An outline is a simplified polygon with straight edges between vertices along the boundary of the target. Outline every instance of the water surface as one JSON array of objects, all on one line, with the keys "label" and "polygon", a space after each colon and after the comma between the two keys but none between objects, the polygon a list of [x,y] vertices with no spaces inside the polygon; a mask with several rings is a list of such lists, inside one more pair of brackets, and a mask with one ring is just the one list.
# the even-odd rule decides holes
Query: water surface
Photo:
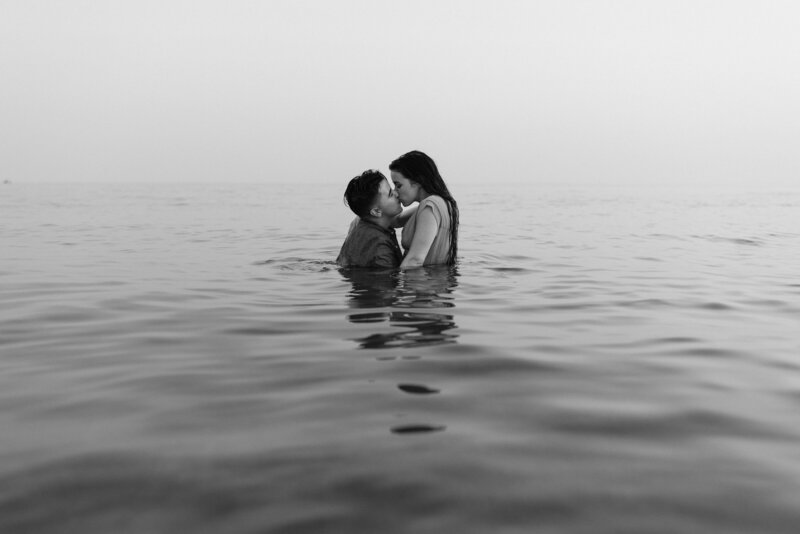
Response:
[{"label": "water surface", "polygon": [[191,185],[12,185],[0,188],[0,459],[0,532],[476,532],[795,532],[800,520],[800,192],[790,191],[658,190],[453,186],[463,214],[458,266],[387,274],[339,271],[333,263],[351,218],[341,201],[340,183],[321,186]]}]

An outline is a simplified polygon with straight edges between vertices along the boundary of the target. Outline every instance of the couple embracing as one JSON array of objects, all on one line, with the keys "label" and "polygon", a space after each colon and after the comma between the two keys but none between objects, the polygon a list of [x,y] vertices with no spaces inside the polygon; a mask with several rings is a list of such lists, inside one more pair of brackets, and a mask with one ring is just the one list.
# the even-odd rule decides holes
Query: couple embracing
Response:
[{"label": "couple embracing", "polygon": [[[336,261],[341,267],[396,268],[406,269],[430,265],[454,265],[457,257],[458,207],[432,159],[422,152],[413,151],[399,157],[389,165],[394,189],[383,174],[376,170],[369,170],[350,180],[344,195],[345,201],[358,218],[352,225]],[[395,232],[398,227],[403,227],[400,249]],[[403,206],[409,207],[403,212]]]}]

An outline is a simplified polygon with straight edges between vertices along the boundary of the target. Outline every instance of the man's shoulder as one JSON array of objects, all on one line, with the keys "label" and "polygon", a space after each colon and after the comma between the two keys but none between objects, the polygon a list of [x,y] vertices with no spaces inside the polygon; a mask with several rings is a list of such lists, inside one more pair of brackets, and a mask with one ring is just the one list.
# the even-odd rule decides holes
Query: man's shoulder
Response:
[{"label": "man's shoulder", "polygon": [[343,265],[367,267],[376,266],[394,266],[399,265],[399,250],[397,250],[396,238],[393,239],[390,232],[373,223],[367,221],[359,220],[351,230],[344,243],[337,262]]},{"label": "man's shoulder", "polygon": [[353,230],[357,230],[361,232],[380,232],[381,228],[376,224],[367,220],[362,219],[358,219],[353,228]]},{"label": "man's shoulder", "polygon": [[367,237],[371,240],[380,239],[386,239],[391,240],[395,230],[394,228],[385,229],[374,223],[360,219],[357,224],[351,230],[349,235],[358,239]]}]

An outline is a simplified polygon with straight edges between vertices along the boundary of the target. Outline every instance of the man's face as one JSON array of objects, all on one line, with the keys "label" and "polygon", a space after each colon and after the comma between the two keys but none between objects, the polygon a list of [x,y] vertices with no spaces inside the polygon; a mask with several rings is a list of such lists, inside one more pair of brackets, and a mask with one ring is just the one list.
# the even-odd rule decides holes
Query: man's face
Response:
[{"label": "man's face", "polygon": [[390,187],[388,180],[384,180],[380,185],[378,194],[376,198],[376,202],[375,206],[381,210],[383,214],[390,217],[394,217],[402,212],[402,206],[396,192]]}]

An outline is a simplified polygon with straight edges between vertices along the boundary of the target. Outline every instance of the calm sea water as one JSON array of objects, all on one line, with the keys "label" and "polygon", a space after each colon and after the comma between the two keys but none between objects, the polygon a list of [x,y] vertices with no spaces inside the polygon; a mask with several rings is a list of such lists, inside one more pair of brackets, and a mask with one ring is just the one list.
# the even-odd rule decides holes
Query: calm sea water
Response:
[{"label": "calm sea water", "polygon": [[460,265],[391,275],[342,273],[332,264],[352,216],[341,203],[342,183],[319,186],[191,185],[0,185],[0,532],[161,533],[425,533],[797,532],[800,521],[800,191],[642,190],[452,185],[462,209]]}]

